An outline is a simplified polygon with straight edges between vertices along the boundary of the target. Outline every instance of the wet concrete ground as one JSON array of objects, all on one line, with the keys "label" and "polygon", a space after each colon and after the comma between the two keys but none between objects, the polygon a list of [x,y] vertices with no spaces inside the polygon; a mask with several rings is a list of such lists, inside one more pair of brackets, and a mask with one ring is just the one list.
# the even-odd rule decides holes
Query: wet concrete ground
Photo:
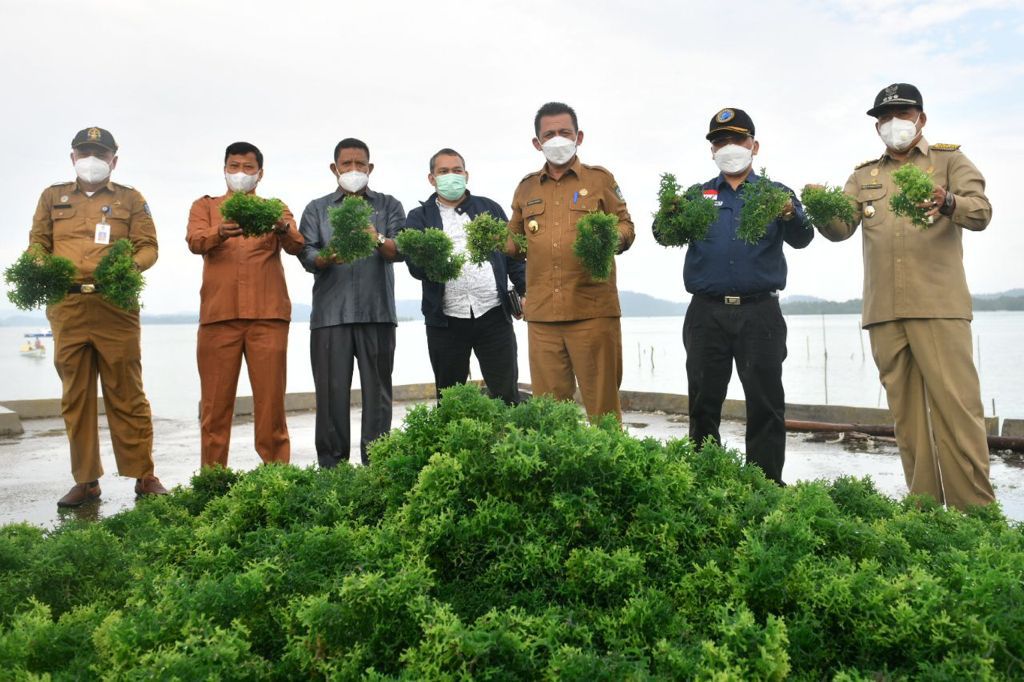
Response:
[{"label": "wet concrete ground", "polygon": [[[73,484],[69,470],[68,448],[63,423],[60,419],[24,420],[25,433],[20,437],[0,438],[0,468],[6,473],[0,480],[0,524],[26,522],[51,528],[66,519],[107,517],[134,505],[134,480],[118,477],[105,423],[101,420],[101,454],[107,473],[101,480],[102,499],[75,510],[58,510],[56,502]],[[783,479],[789,484],[800,480],[831,479],[846,475],[871,477],[880,492],[898,499],[907,493],[896,444],[880,439],[839,439],[838,434],[810,434],[790,433],[787,438],[787,457]],[[198,421],[154,420],[156,473],[167,487],[186,485],[199,466],[199,436]],[[994,453],[991,464],[992,481],[1007,517],[1024,522],[1024,462],[1018,457],[1002,457]],[[656,413],[625,413],[624,419],[630,432],[637,437],[680,438],[687,434],[686,418]],[[293,464],[304,467],[316,464],[313,446],[314,416],[311,412],[289,414]],[[252,469],[261,462],[252,447],[253,426],[250,418],[235,418],[229,464],[236,469]],[[722,424],[722,436],[727,446],[743,451],[744,423],[731,421]],[[395,403],[393,424],[398,428],[412,403]],[[353,437],[358,440],[360,410],[352,410]],[[353,442],[352,456],[358,458],[358,442]]]}]

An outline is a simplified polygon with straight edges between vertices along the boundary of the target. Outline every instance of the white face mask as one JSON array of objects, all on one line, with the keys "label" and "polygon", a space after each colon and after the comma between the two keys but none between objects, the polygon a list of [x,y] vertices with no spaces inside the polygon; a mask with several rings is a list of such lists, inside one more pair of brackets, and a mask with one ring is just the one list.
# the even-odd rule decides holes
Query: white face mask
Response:
[{"label": "white face mask", "polygon": [[252,191],[257,186],[259,179],[259,174],[247,174],[243,172],[238,172],[233,174],[225,173],[224,176],[229,190],[233,192],[241,192],[246,193]]},{"label": "white face mask", "polygon": [[74,162],[74,167],[78,178],[87,183],[93,184],[101,182],[110,176],[111,170],[110,164],[100,158],[93,156],[80,158]]},{"label": "white face mask", "polygon": [[920,117],[913,121],[909,121],[895,117],[879,125],[878,134],[887,147],[901,151],[910,147],[913,141],[917,136],[917,122]]},{"label": "white face mask", "polygon": [[542,144],[542,150],[548,162],[554,165],[558,166],[566,164],[575,155],[577,147],[575,142],[564,137],[556,136]]},{"label": "white face mask", "polygon": [[337,178],[338,183],[341,188],[347,192],[352,193],[356,193],[362,190],[368,184],[368,174],[360,171],[351,171],[340,174]]},{"label": "white face mask", "polygon": [[716,164],[723,173],[732,175],[740,173],[750,167],[752,163],[753,150],[744,146],[733,144],[728,144],[715,151],[713,157]]}]

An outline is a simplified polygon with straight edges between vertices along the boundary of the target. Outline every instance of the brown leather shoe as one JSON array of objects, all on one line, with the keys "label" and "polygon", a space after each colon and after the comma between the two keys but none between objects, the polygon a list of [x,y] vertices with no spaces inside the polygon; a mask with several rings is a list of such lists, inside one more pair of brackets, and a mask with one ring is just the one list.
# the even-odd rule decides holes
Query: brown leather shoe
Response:
[{"label": "brown leather shoe", "polygon": [[135,492],[137,496],[156,495],[164,495],[168,494],[167,489],[163,486],[158,478],[154,476],[147,476],[136,481]]},{"label": "brown leather shoe", "polygon": [[91,481],[93,482],[79,483],[72,487],[68,493],[58,500],[57,507],[77,507],[89,501],[97,500],[101,494],[101,490],[98,481]]}]

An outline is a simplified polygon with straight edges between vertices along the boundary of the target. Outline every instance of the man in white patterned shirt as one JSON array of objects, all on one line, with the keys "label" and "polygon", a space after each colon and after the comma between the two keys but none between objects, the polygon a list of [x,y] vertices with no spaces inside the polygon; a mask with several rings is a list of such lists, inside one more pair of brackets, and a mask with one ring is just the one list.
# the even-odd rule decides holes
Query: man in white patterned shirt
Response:
[{"label": "man in white patterned shirt", "polygon": [[[490,395],[511,404],[519,403],[517,357],[517,349],[507,289],[510,280],[519,294],[525,294],[525,264],[496,250],[487,262],[477,265],[467,262],[458,278],[445,284],[428,280],[424,271],[407,261],[411,275],[422,281],[422,308],[425,319],[429,354],[438,395],[442,389],[465,382],[468,378],[470,352],[475,353]],[[405,229],[440,228],[452,239],[456,252],[464,252],[466,245],[465,225],[479,214],[487,212],[499,220],[508,221],[504,210],[495,201],[470,194],[466,187],[469,178],[463,158],[455,150],[444,148],[431,157],[428,180],[436,191],[418,207],[409,212]]]}]

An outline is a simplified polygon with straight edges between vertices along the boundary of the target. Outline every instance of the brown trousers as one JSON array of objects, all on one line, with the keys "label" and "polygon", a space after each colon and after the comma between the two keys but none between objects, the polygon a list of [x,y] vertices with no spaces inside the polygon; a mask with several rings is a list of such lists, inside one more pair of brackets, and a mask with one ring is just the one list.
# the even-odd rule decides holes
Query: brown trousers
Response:
[{"label": "brown trousers", "polygon": [[200,325],[197,337],[197,361],[201,384],[201,465],[205,467],[216,465],[227,467],[236,392],[242,358],[245,357],[252,391],[255,428],[255,449],[264,462],[290,462],[290,440],[286,422],[284,401],[286,386],[288,320],[231,320]]},{"label": "brown trousers", "polygon": [[154,467],[152,455],[153,431],[150,405],[145,395],[142,380],[139,313],[125,311],[107,302],[99,294],[69,294],[63,301],[46,309],[53,333],[55,350],[54,363],[63,387],[61,407],[70,445],[72,475],[77,483],[94,481],[104,475],[99,453],[97,375],[102,387],[106,414],[118,472],[124,477],[137,478],[153,475]]},{"label": "brown trousers", "polygon": [[989,479],[989,454],[978,375],[974,365],[970,322],[962,319],[903,319],[871,326],[869,330],[873,355],[895,419],[895,432],[909,489],[912,494],[926,494],[947,505],[961,509],[994,501],[995,497]]},{"label": "brown trousers", "polygon": [[621,422],[619,390],[622,378],[622,354],[620,320],[616,316],[565,322],[528,322],[528,330],[531,383],[534,395],[548,395],[560,400],[573,400],[577,381],[585,408],[591,421],[601,415],[612,413]]}]

